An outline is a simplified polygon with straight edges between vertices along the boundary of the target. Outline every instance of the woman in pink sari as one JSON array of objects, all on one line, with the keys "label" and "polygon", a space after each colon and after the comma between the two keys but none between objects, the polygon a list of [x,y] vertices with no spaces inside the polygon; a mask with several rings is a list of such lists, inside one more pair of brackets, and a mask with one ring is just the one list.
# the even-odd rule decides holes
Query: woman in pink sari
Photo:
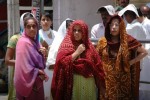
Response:
[{"label": "woman in pink sari", "polygon": [[45,60],[41,52],[39,52],[40,47],[38,39],[38,24],[35,18],[33,18],[29,17],[24,20],[24,31],[21,38],[18,41],[16,49],[16,59],[14,81],[15,86],[16,90],[16,96],[17,100],[44,100],[43,79],[44,80],[48,78],[44,72],[45,64]]}]

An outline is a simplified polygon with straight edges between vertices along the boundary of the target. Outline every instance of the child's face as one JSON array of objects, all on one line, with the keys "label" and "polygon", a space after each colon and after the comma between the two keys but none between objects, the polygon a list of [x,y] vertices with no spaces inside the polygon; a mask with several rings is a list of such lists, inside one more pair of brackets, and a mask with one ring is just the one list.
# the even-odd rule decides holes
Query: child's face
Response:
[{"label": "child's face", "polygon": [[41,23],[42,28],[44,31],[48,31],[50,28],[52,24],[52,23],[51,19],[45,16],[42,16],[41,20],[40,24]]}]

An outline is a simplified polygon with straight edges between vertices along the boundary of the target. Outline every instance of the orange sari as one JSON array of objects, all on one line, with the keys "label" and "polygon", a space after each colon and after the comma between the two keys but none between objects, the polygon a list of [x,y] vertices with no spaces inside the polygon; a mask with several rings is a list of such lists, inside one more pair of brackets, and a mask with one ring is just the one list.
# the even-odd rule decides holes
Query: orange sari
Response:
[{"label": "orange sari", "polygon": [[[118,16],[115,16],[111,18],[106,27],[105,33],[105,37],[101,38],[98,42],[97,48],[96,48],[98,52],[101,57],[103,67],[105,75],[106,91],[105,96],[105,100],[138,100],[139,94],[139,84],[140,66],[140,62],[138,62],[131,66],[129,65],[129,61],[134,58],[136,57],[137,53],[136,51],[139,46],[141,46],[141,43],[126,33],[125,26],[125,25],[122,19]],[[120,24],[119,29],[120,27],[120,41],[117,43],[113,43],[111,40],[109,26],[113,18],[117,18],[121,21]]]}]

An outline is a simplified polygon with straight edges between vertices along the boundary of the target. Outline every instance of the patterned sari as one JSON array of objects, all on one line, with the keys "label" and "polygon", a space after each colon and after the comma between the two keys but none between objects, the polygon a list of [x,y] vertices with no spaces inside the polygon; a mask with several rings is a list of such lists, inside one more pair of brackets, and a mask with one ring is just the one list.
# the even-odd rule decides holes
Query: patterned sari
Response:
[{"label": "patterned sari", "polygon": [[[106,91],[105,97],[106,99],[104,100],[138,100],[139,94],[139,82],[140,66],[140,62],[138,62],[134,64],[131,66],[129,65],[129,61],[137,56],[137,52],[136,51],[139,46],[141,46],[141,43],[126,33],[125,25],[121,17],[117,16],[112,17],[108,23],[105,30],[105,37],[101,38],[98,42],[97,48],[96,48],[98,52],[101,57],[102,62],[105,75]],[[120,20],[119,31],[120,35],[119,39],[120,38],[118,43],[114,43],[111,41],[110,26],[109,26],[112,20],[116,18]]]},{"label": "patterned sari", "polygon": [[[90,41],[88,37],[88,28],[86,24],[82,21],[78,20],[76,22],[75,20],[69,28],[66,36],[60,46],[56,60],[56,63],[54,68],[54,72],[53,76],[51,89],[52,91],[52,95],[54,100],[71,100],[73,96],[74,92],[73,91],[74,84],[76,81],[76,75],[78,75],[82,76],[87,79],[93,77],[95,81],[95,84],[93,85],[97,86],[98,90],[100,90],[101,86],[104,85],[104,75],[99,56],[94,47]],[[73,30],[75,25],[80,25],[82,29],[82,41],[80,42],[75,41],[73,34]],[[72,54],[74,53],[76,49],[81,43],[85,45],[86,49],[76,60],[72,61]],[[90,91],[84,91],[84,93],[87,92],[92,92]],[[83,82],[83,80],[80,81]],[[96,90],[95,93],[96,95]],[[85,86],[87,86],[86,84]],[[80,95],[82,95],[81,93]]]}]

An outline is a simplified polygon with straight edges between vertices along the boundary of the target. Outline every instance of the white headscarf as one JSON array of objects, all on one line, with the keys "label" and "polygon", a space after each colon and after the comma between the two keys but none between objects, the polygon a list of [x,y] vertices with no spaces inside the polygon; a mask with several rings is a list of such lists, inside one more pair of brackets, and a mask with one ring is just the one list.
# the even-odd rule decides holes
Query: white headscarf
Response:
[{"label": "white headscarf", "polygon": [[54,39],[49,51],[46,65],[49,66],[55,64],[55,62],[58,50],[61,43],[66,35],[67,31],[66,26],[66,21],[69,20],[73,20],[69,18],[68,18],[64,21],[63,21],[58,30],[58,32]]},{"label": "white headscarf", "polygon": [[22,14],[20,18],[20,33],[21,35],[24,29],[24,17],[26,14],[30,14],[34,16],[33,14],[29,12],[26,12]]},{"label": "white headscarf", "polygon": [[137,9],[134,4],[130,4],[124,8],[120,11],[118,13],[119,16],[125,15],[124,14],[127,10],[132,11],[136,14],[137,17],[139,17],[139,15]]},{"label": "white headscarf", "polygon": [[96,12],[100,13],[98,12],[103,8],[105,8],[109,14],[109,15],[113,16],[115,14],[115,10],[113,6],[111,5],[105,5],[107,6],[103,6],[97,9],[99,10]]}]

